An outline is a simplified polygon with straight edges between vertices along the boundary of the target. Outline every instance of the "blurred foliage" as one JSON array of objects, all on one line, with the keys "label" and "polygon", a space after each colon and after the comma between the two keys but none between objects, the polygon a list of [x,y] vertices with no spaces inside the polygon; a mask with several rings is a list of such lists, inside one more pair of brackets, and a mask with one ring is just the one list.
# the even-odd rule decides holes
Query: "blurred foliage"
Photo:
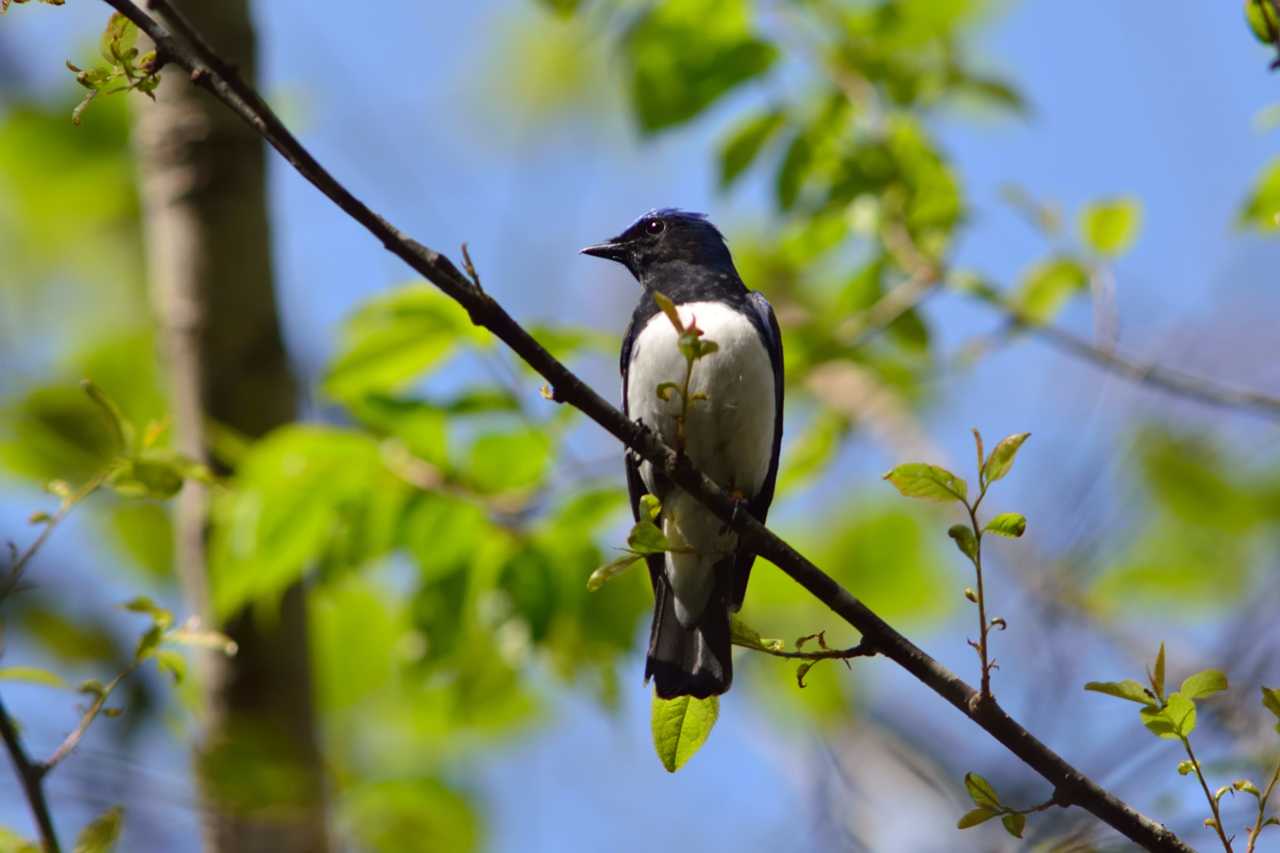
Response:
[{"label": "blurred foliage", "polygon": [[[601,483],[568,465],[567,434],[576,416],[535,397],[527,371],[506,382],[475,366],[497,356],[461,310],[425,283],[409,283],[367,302],[349,318],[321,384],[330,422],[291,425],[228,454],[234,470],[214,487],[211,569],[220,614],[247,603],[267,619],[285,586],[308,577],[317,695],[339,831],[356,850],[473,850],[484,844],[483,809],[459,769],[476,754],[547,719],[546,691],[568,685],[616,708],[621,669],[631,673],[651,604],[643,571],[631,571],[588,593],[590,571],[613,558],[625,507],[620,474]],[[981,272],[951,269],[949,257],[973,215],[965,185],[936,134],[939,123],[975,105],[1015,118],[1030,110],[1015,83],[990,73],[971,43],[992,5],[978,0],[752,3],[745,0],[541,0],[537,13],[555,17],[529,28],[512,87],[521,103],[554,113],[601,79],[601,66],[615,62],[634,125],[647,138],[704,122],[716,128],[715,172],[723,193],[764,186],[772,215],[733,244],[740,272],[775,304],[785,336],[789,411],[778,507],[819,496],[830,504],[783,530],[803,551],[887,619],[912,629],[940,625],[960,598],[935,510],[887,501],[841,480],[841,454],[869,435],[896,441],[920,432],[919,417],[945,393],[933,319],[918,307],[935,289],[955,290],[1008,312],[1024,327],[1053,321],[1141,237],[1141,201],[1112,195],[1083,206],[1068,236],[1054,207],[1010,193],[1044,237],[1044,253],[1020,259],[1025,274],[1003,287]],[[15,367],[0,377],[0,466],[20,482],[87,481],[120,454],[120,433],[75,383],[90,376],[133,424],[163,423],[166,409],[142,285],[137,199],[124,98],[102,99],[73,131],[69,103],[11,105],[0,119],[0,356]],[[1070,578],[1090,619],[1119,619],[1134,605],[1225,611],[1249,593],[1280,518],[1280,476],[1229,447],[1159,422],[1137,432],[1127,472],[1139,494],[1128,525],[1095,563]],[[101,495],[86,511],[111,552],[93,552],[94,571],[126,566],[126,581],[159,600],[174,596],[167,495],[178,470],[161,431],[118,482],[130,495]],[[102,607],[34,593],[5,603],[12,628],[63,665],[118,665],[131,654]],[[861,681],[840,666],[818,667],[797,690],[793,664],[750,654],[740,684],[780,717],[834,730],[859,709]],[[760,564],[743,614],[766,635],[796,637],[837,622],[782,573]],[[1280,164],[1270,163],[1247,195],[1239,223],[1271,232],[1280,224]],[[617,344],[598,330],[550,327],[533,330],[558,356],[572,360]],[[280,784],[248,748],[220,755],[230,780]],[[976,807],[1023,825],[997,798],[985,804],[970,790]],[[674,765],[690,754],[679,735],[665,738]],[[1005,518],[997,534],[1025,527]]]}]

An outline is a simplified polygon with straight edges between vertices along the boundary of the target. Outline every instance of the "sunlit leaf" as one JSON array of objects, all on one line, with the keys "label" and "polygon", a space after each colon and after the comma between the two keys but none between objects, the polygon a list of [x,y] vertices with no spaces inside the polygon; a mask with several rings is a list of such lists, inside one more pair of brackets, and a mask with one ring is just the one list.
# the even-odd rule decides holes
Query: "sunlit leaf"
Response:
[{"label": "sunlit leaf", "polygon": [[451,354],[460,345],[483,345],[488,339],[472,324],[465,310],[434,287],[421,283],[408,285],[369,301],[348,321],[343,331],[340,350],[325,380],[325,391],[339,401],[354,400],[369,394],[401,391]]},{"label": "sunlit leaf", "polygon": [[1013,306],[1020,316],[1033,323],[1043,323],[1052,319],[1073,295],[1088,291],[1089,273],[1077,260],[1066,257],[1056,257],[1038,264],[1025,274],[1013,297]]},{"label": "sunlit leaf", "polygon": [[1239,224],[1244,227],[1254,228],[1266,232],[1280,231],[1280,158],[1276,158],[1269,163],[1256,181],[1245,201],[1239,214]]},{"label": "sunlit leaf", "polygon": [[1196,709],[1194,703],[1176,692],[1169,695],[1164,708],[1157,708],[1152,706],[1141,708],[1140,715],[1144,726],[1154,734],[1162,738],[1175,740],[1187,737],[1196,727]]},{"label": "sunlit leaf", "polygon": [[965,788],[976,806],[998,809],[1001,805],[997,794],[993,786],[982,776],[973,772],[967,772],[964,778]]},{"label": "sunlit leaf", "polygon": [[779,110],[768,110],[750,116],[734,128],[722,142],[719,151],[719,183],[722,188],[726,188],[751,166],[763,148],[783,125],[786,114]]},{"label": "sunlit leaf", "polygon": [[66,683],[62,677],[54,672],[31,666],[9,666],[0,668],[0,681],[18,681],[58,688],[66,687]]},{"label": "sunlit leaf", "polygon": [[984,528],[984,532],[991,532],[1009,538],[1019,538],[1025,533],[1027,525],[1025,517],[1018,513],[1001,513],[990,519]]},{"label": "sunlit leaf", "polygon": [[955,524],[948,529],[948,535],[955,543],[960,552],[971,560],[976,560],[978,548],[976,539],[970,526],[963,524]]},{"label": "sunlit leaf", "polygon": [[957,829],[967,829],[985,822],[998,815],[999,811],[986,807],[978,807],[971,810],[961,817],[957,823]]},{"label": "sunlit leaf", "polygon": [[1226,675],[1219,670],[1209,669],[1195,673],[1183,681],[1178,692],[1190,700],[1202,698],[1228,689],[1228,681]]},{"label": "sunlit leaf", "polygon": [[115,848],[121,830],[123,811],[120,806],[115,806],[98,816],[82,830],[75,840],[74,853],[108,853]]},{"label": "sunlit leaf", "polygon": [[1088,205],[1082,210],[1080,226],[1082,235],[1087,245],[1094,251],[1105,256],[1114,256],[1124,253],[1133,243],[1141,224],[1142,209],[1140,200],[1130,197],[1123,197],[1096,202]]},{"label": "sunlit leaf", "polygon": [[924,463],[907,463],[895,467],[884,475],[883,479],[887,480],[904,496],[934,501],[963,501],[967,495],[967,485],[965,481],[944,468]]},{"label": "sunlit leaf", "polygon": [[1131,701],[1147,706],[1154,706],[1157,702],[1148,690],[1136,681],[1127,679],[1119,682],[1089,682],[1085,684],[1084,690],[1102,693]]},{"label": "sunlit leaf", "polygon": [[988,483],[996,482],[1006,476],[1014,462],[1016,455],[1024,442],[1030,437],[1030,433],[1019,433],[1004,438],[992,449],[983,467],[983,474]]},{"label": "sunlit leaf", "polygon": [[655,696],[652,703],[651,724],[654,746],[659,758],[667,771],[673,773],[685,764],[705,743],[718,717],[718,696],[701,699],[685,696],[669,700],[660,699]]},{"label": "sunlit leaf", "polygon": [[1026,814],[1016,813],[1005,814],[1002,818],[1002,823],[1007,832],[1014,837],[1021,839],[1025,828],[1026,820]]},{"label": "sunlit leaf", "polygon": [[652,132],[690,120],[739,85],[766,72],[777,57],[776,47],[751,33],[748,4],[743,0],[687,0],[683,2],[654,4],[641,14],[626,34],[623,45],[630,67],[630,92],[633,110],[642,130]]}]

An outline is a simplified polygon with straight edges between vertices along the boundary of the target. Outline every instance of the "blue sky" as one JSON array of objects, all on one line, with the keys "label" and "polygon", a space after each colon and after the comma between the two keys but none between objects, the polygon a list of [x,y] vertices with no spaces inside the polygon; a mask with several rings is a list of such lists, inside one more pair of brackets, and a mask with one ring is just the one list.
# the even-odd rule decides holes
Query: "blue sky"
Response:
[{"label": "blue sky", "polygon": [[[445,252],[467,240],[490,290],[520,319],[553,316],[619,333],[635,296],[632,283],[575,250],[615,232],[646,208],[671,205],[707,211],[728,229],[768,221],[758,185],[724,197],[715,191],[712,154],[732,102],[690,128],[646,141],[628,126],[614,73],[587,92],[593,110],[567,111],[551,126],[530,118],[515,80],[521,69],[489,67],[512,30],[536,15],[529,0],[438,4],[386,0],[368,14],[313,14],[316,4],[258,3],[266,85],[312,149],[349,187],[406,232]],[[1280,76],[1266,74],[1267,54],[1246,35],[1237,3],[1118,3],[1111,0],[1007,2],[974,45],[978,57],[1016,78],[1033,107],[1027,120],[960,115],[940,117],[935,126],[966,184],[974,214],[955,259],[1009,284],[1048,247],[999,197],[1009,183],[1062,204],[1071,223],[1080,204],[1103,195],[1134,193],[1146,203],[1142,237],[1115,269],[1121,347],[1130,352],[1261,388],[1280,389],[1280,365],[1272,345],[1254,343],[1257,311],[1275,308],[1276,243],[1237,234],[1230,225],[1246,186],[1277,149],[1278,131],[1257,132],[1253,116],[1280,97]],[[751,708],[747,691],[731,693],[708,748],[674,778],[661,770],[648,747],[648,702],[637,655],[625,673],[623,712],[611,717],[581,696],[560,694],[554,723],[495,753],[463,776],[489,804],[492,849],[498,850],[811,849],[815,771],[831,747],[803,731],[782,734],[776,719]],[[1156,413],[1276,450],[1257,423],[1154,397],[1072,362],[1032,341],[1002,349],[956,379],[925,421],[930,439],[953,459],[968,460],[968,427],[977,423],[990,437],[1029,429],[1037,438],[1006,495],[1034,515],[1058,469],[1104,461],[1094,476],[1108,495],[1117,496],[1115,430],[1137,415]],[[313,377],[332,350],[339,321],[358,302],[410,277],[402,265],[273,157],[274,237],[288,342],[298,364]],[[83,2],[57,8],[20,7],[0,22],[0,41],[16,52],[46,92],[64,91],[69,83],[59,64],[105,20],[105,5]],[[1012,762],[995,748],[970,744],[971,726],[882,661],[863,682],[871,709],[936,729],[940,740],[972,748],[974,765]],[[997,837],[937,834],[954,817],[945,808],[920,821],[904,813],[883,823],[901,849],[948,849]],[[948,353],[995,324],[993,316],[957,297],[940,297],[927,307]],[[1091,756],[1095,741],[1125,725],[1073,687],[1070,703],[1100,720],[1097,730],[1049,732],[1048,739],[1070,757]],[[841,463],[840,476],[868,482],[894,460],[884,448],[860,441]],[[964,674],[974,669],[960,627],[949,625],[923,638],[928,650]],[[163,750],[142,769],[185,796],[177,757]],[[1038,665],[1032,651],[1011,654],[999,677],[1014,684]],[[1090,306],[1080,304],[1063,318],[1073,329],[1091,333]],[[172,809],[173,839],[189,838],[193,811]],[[20,804],[0,796],[0,823],[22,825]],[[613,388],[615,366],[606,359],[588,372],[604,388]],[[611,442],[587,434],[584,456],[613,453]],[[1004,697],[1015,714],[1034,700],[1012,691]],[[831,493],[820,487],[803,505],[809,510]],[[68,782],[56,790],[73,799],[78,788]],[[1054,535],[1069,541],[1071,519]]]}]

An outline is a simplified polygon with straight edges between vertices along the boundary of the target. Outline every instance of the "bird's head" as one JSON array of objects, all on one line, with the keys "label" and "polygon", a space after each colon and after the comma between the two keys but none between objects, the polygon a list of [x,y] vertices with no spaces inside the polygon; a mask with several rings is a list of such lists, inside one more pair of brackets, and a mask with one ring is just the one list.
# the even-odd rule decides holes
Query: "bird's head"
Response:
[{"label": "bird's head", "polygon": [[627,267],[637,279],[643,282],[647,273],[665,264],[677,262],[708,268],[733,270],[733,263],[725,241],[718,229],[702,214],[667,208],[647,212],[619,235],[602,243],[584,248],[580,253],[616,261]]}]

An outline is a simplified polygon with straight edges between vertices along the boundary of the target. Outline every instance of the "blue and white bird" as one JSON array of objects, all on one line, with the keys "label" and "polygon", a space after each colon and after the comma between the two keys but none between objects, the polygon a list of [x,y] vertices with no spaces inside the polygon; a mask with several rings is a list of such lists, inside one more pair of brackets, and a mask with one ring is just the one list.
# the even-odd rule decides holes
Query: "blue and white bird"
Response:
[{"label": "blue and white bird", "polygon": [[[677,418],[681,412],[680,395],[657,393],[662,383],[683,383],[686,367],[675,328],[654,299],[656,291],[674,303],[685,328],[694,323],[718,348],[695,363],[688,390],[690,399],[683,434],[684,451],[696,467],[723,488],[740,497],[749,512],[763,524],[774,493],[783,424],[783,357],[779,328],[771,307],[762,295],[748,290],[739,276],[722,234],[703,215],[671,209],[649,211],[617,237],[581,252],[622,263],[644,288],[621,347],[624,412],[657,432],[669,446],[677,446]],[[651,466],[628,452],[624,460],[633,511],[639,519],[641,496],[650,492],[662,502],[658,523],[675,550],[647,558],[656,600],[644,678],[653,677],[659,698],[687,695],[702,698],[727,692],[732,680],[729,614],[741,608],[755,554],[739,544],[736,533]]]}]

